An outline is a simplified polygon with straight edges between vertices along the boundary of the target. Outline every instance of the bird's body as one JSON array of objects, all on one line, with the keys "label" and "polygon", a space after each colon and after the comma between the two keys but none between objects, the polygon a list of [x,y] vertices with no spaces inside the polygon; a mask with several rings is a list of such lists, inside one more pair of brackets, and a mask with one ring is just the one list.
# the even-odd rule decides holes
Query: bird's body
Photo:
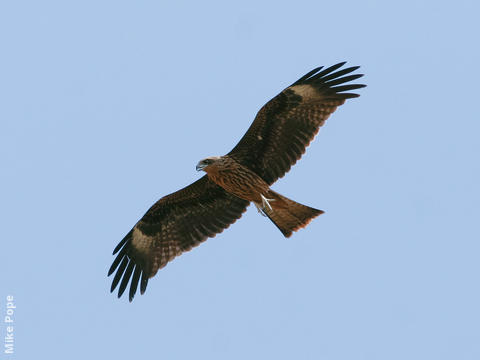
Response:
[{"label": "bird's body", "polygon": [[154,204],[115,248],[114,254],[118,253],[109,271],[109,275],[116,273],[112,283],[111,292],[120,284],[118,296],[122,295],[131,279],[129,297],[131,302],[140,284],[140,292],[144,293],[149,279],[161,268],[178,255],[198,245],[209,237],[214,237],[242,216],[250,202],[254,203],[261,213],[269,218],[287,238],[292,232],[304,227],[323,211],[300,204],[273,191],[270,186],[296,163],[327,118],[349,98],[359,97],[349,91],[366,86],[361,84],[344,84],[363,76],[359,74],[345,76],[359,67],[353,67],[337,70],[345,64],[339,63],[326,69],[316,68],[302,77],[264,105],[240,142],[227,155],[207,158],[197,163],[197,170],[205,171],[206,175],[189,186],[162,198]]},{"label": "bird's body", "polygon": [[206,172],[209,179],[221,187],[226,191],[240,198],[254,203],[258,210],[272,221],[286,237],[291,236],[292,232],[307,225],[313,218],[324,212],[295,202],[271,190],[269,185],[259,176],[247,167],[242,165],[228,155],[219,157],[210,157],[199,162],[197,168]]},{"label": "bird's body", "polygon": [[228,155],[224,156],[216,157],[213,163],[207,166],[203,169],[207,174],[208,178],[228,192],[250,202],[261,203],[261,195],[266,195],[271,187],[259,176],[253,171],[239,163]]}]

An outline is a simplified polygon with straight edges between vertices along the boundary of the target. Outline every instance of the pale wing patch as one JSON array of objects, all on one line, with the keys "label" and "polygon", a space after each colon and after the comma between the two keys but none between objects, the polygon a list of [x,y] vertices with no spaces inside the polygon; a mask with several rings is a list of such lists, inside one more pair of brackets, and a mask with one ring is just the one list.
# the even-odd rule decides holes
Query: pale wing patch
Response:
[{"label": "pale wing patch", "polygon": [[152,247],[152,244],[154,240],[153,237],[148,236],[142,233],[141,230],[134,226],[131,243],[135,248],[138,251],[142,253],[148,253]]},{"label": "pale wing patch", "polygon": [[294,91],[295,93],[305,99],[318,98],[319,94],[317,90],[312,86],[307,84],[303,84],[301,85],[297,85],[290,87],[290,90]]}]

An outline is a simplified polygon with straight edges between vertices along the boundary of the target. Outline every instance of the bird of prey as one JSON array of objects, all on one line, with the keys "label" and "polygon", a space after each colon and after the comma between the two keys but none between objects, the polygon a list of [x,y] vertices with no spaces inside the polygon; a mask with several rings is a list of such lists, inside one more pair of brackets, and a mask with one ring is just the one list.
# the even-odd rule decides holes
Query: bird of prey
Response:
[{"label": "bird of prey", "polygon": [[196,166],[196,170],[207,172],[204,176],[187,187],[162,198],[153,205],[114,249],[113,254],[118,253],[108,273],[109,277],[116,271],[111,288],[112,293],[120,282],[118,297],[122,295],[130,281],[129,300],[133,299],[139,284],[141,295],[145,292],[149,278],[153,276],[171,260],[224,230],[242,216],[250,202],[254,203],[258,210],[272,221],[286,238],[294,232],[304,227],[323,211],[300,204],[273,191],[270,187],[277,179],[283,177],[302,155],[309,144],[326,120],[347,99],[360,96],[349,91],[361,88],[366,85],[348,83],[359,78],[364,74],[352,74],[359,66],[340,69],[345,61],[327,68],[317,67],[289,86],[263,106],[257,114],[255,120],[237,145],[227,155],[202,159]]}]

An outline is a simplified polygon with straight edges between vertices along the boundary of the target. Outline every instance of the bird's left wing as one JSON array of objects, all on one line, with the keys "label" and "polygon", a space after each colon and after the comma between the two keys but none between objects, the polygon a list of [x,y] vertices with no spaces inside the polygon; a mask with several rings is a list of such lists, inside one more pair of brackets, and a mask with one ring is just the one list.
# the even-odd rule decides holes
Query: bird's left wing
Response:
[{"label": "bird's left wing", "polygon": [[249,202],[239,198],[227,192],[204,176],[199,180],[184,188],[161,199],[152,206],[134,227],[116,247],[113,254],[118,254],[108,273],[109,276],[116,271],[111,288],[112,293],[120,282],[118,297],[122,295],[130,280],[129,300],[132,301],[140,281],[140,289],[141,295],[145,292],[149,278],[153,277],[157,271],[178,255],[191,249],[207,239],[221,232],[241,217]]},{"label": "bird's left wing", "polygon": [[309,144],[325,121],[346,99],[360,96],[349,91],[364,87],[366,85],[349,82],[360,78],[362,74],[347,75],[358,69],[358,66],[340,69],[346,63],[340,63],[325,69],[321,67],[315,69],[305,75],[268,102],[261,108],[252,124],[240,141],[228,155],[260,176],[270,185],[285,174],[290,168],[302,155]]}]

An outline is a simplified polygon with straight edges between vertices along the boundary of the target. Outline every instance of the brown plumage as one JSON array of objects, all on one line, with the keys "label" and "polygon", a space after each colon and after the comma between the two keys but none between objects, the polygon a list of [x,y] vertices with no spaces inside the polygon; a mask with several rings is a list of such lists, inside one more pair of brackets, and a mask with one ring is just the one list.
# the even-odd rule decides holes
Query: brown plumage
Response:
[{"label": "brown plumage", "polygon": [[141,295],[145,292],[149,278],[175,257],[221,232],[241,217],[249,203],[253,202],[261,213],[269,218],[287,238],[292,232],[304,227],[315,217],[324,212],[295,202],[271,190],[270,186],[296,163],[327,118],[347,99],[360,96],[349,91],[366,86],[361,84],[343,84],[359,78],[362,74],[347,75],[359,68],[353,67],[337,70],[346,63],[339,63],[324,70],[320,67],[313,70],[288,87],[262,107],[247,132],[233,150],[224,156],[207,158],[197,163],[197,170],[204,170],[207,175],[183,189],[164,197],[152,206],[118,245],[113,252],[118,254],[109,271],[108,276],[116,272],[112,283],[111,292],[120,283],[118,297],[122,295],[130,281],[129,300],[133,299],[139,284]]},{"label": "brown plumage", "polygon": [[[204,166],[200,164],[199,168],[207,173],[209,179],[227,191],[227,192],[254,203],[261,213],[268,217],[280,230],[287,237],[291,236],[292,232],[297,230],[305,226],[315,217],[324,212],[295,202],[271,190],[268,184],[259,176],[247,167],[242,165],[229,155],[220,157],[213,157],[203,160]],[[268,205],[264,205],[266,198]]]}]

